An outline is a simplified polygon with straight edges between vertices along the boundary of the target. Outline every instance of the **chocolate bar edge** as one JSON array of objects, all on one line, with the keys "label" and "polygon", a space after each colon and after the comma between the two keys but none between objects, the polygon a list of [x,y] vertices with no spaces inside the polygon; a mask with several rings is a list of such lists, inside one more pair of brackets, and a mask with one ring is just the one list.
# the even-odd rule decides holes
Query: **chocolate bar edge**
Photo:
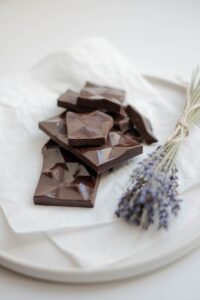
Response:
[{"label": "chocolate bar edge", "polygon": [[[100,174],[106,171],[111,168],[114,168],[118,163],[119,161],[119,164],[125,160],[124,158],[129,159],[134,157],[138,155],[143,153],[143,145],[141,144],[139,144],[133,148],[131,148],[124,154],[119,157],[114,158],[108,162],[105,163],[98,167],[97,165],[97,167],[87,159],[88,158],[83,156],[75,149],[77,148],[67,147],[66,144],[61,141],[55,136],[49,133],[43,125],[42,127],[42,122],[39,123],[39,128],[44,132],[53,140],[59,145],[67,150],[73,154],[77,157],[84,163],[89,167],[94,170],[97,174]],[[116,161],[114,165],[113,166],[113,161]]]}]

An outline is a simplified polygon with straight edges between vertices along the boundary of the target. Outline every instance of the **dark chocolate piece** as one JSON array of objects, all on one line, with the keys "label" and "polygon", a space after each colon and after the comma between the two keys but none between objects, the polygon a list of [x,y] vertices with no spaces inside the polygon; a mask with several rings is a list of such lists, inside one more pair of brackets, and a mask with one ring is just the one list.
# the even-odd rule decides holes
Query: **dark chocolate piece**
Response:
[{"label": "dark chocolate piece", "polygon": [[70,90],[67,90],[66,92],[59,96],[57,103],[59,107],[62,107],[67,109],[70,110],[78,112],[87,112],[95,110],[92,108],[87,108],[83,106],[77,105],[78,97],[78,93],[75,92]]},{"label": "dark chocolate piece", "polygon": [[125,98],[125,93],[124,91],[109,87],[101,86],[87,82],[83,89],[81,91],[78,98],[78,105],[99,109],[103,109],[110,112],[115,112],[119,113],[120,112],[122,108],[122,104]]},{"label": "dark chocolate piece", "polygon": [[87,167],[71,153],[62,148],[51,140],[42,148],[43,158],[43,166],[40,178],[35,192],[34,199],[34,204],[63,206],[86,207],[93,207],[98,186],[99,185],[100,175],[96,175],[96,173]]},{"label": "dark chocolate piece", "polygon": [[56,142],[61,146],[73,153],[73,154],[99,174],[104,172],[122,162],[129,159],[142,153],[143,149],[142,145],[133,139],[119,131],[111,130],[108,135],[106,142],[103,146],[97,147],[69,147],[66,129],[66,113],[63,114],[39,123],[39,127]]},{"label": "dark chocolate piece", "polygon": [[126,135],[140,143],[144,142],[143,141],[143,139],[140,134],[138,130],[134,127],[133,126],[132,124],[129,129],[126,133]]},{"label": "dark chocolate piece", "polygon": [[130,120],[126,113],[122,109],[122,113],[121,114],[113,113],[109,113],[110,117],[111,115],[114,121],[114,125],[113,127],[119,130],[124,133],[128,131],[130,129],[131,125]]},{"label": "dark chocolate piece", "polygon": [[97,110],[89,113],[77,113],[69,111],[66,114],[66,121],[68,141],[68,146],[97,146],[105,144],[108,134],[110,130],[113,126],[113,118],[104,113]]},{"label": "dark chocolate piece", "polygon": [[122,118],[122,117],[117,120],[115,120],[115,126],[118,126],[121,131],[125,133],[126,132],[129,130],[130,126],[130,122],[129,118],[126,117]]},{"label": "dark chocolate piece", "polygon": [[136,127],[146,143],[149,144],[150,144],[154,143],[158,141],[156,137],[154,136],[152,128],[150,121],[139,112],[134,106],[128,105],[125,109],[126,112],[129,117],[132,124]]}]

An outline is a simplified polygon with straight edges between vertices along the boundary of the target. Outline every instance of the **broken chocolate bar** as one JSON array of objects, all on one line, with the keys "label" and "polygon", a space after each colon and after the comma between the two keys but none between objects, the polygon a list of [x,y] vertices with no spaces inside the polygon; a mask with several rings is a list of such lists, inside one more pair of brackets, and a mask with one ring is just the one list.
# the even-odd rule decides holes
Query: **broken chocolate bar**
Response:
[{"label": "broken chocolate bar", "polygon": [[35,192],[34,199],[34,204],[63,206],[86,207],[93,207],[98,186],[99,185],[100,175],[96,175],[96,173],[87,167],[78,159],[72,154],[55,143],[51,140],[42,148],[43,158],[43,166],[40,178]]},{"label": "broken chocolate bar", "polygon": [[123,109],[123,107],[121,113],[122,114],[113,113],[109,113],[110,117],[111,115],[114,121],[114,128],[118,129],[122,132],[124,133],[128,131],[129,130],[131,126],[129,118]]},{"label": "broken chocolate bar", "polygon": [[49,136],[62,147],[63,147],[72,153],[77,157],[83,162],[90,167],[95,171],[100,174],[117,165],[129,159],[142,153],[143,146],[135,140],[120,131],[112,130],[109,133],[106,142],[103,146],[87,147],[70,147],[68,141],[67,135],[66,120],[66,113],[64,113],[55,117],[39,123],[39,128],[45,132]]},{"label": "broken chocolate bar", "polygon": [[87,82],[83,89],[81,91],[78,98],[78,105],[93,108],[99,109],[103,109],[109,112],[115,112],[119,113],[120,112],[122,108],[122,104],[125,98],[125,93],[124,91],[113,88],[102,86],[101,86]]},{"label": "broken chocolate bar", "polygon": [[67,90],[66,92],[59,96],[57,103],[59,107],[62,107],[67,109],[70,110],[77,112],[87,112],[95,110],[92,108],[87,108],[83,106],[81,106],[77,104],[78,98],[78,93],[75,92],[70,90]]},{"label": "broken chocolate bar", "polygon": [[143,141],[143,139],[140,134],[138,130],[134,127],[133,126],[132,124],[129,129],[126,133],[126,137],[127,136],[137,141],[137,142],[142,143]]},{"label": "broken chocolate bar", "polygon": [[113,118],[110,116],[102,112],[96,110],[96,111],[88,113],[78,113],[67,111],[66,116],[66,121],[68,141],[69,146],[97,146],[105,144],[106,139],[108,134],[110,130],[113,126]]},{"label": "broken chocolate bar", "polygon": [[128,105],[125,109],[126,112],[129,117],[131,122],[137,129],[144,140],[147,144],[151,144],[156,142],[158,141],[156,137],[154,136],[151,124],[149,120],[145,117],[134,107],[130,105]]}]

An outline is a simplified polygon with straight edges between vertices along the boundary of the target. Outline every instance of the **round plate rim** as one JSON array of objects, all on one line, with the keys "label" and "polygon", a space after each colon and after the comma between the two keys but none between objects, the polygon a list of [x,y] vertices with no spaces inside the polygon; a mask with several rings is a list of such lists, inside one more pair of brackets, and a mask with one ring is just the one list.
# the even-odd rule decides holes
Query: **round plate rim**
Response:
[{"label": "round plate rim", "polygon": [[[7,254],[0,249],[0,265],[6,268],[21,274],[40,279],[45,280],[58,282],[79,283],[83,283],[106,282],[110,281],[123,279],[131,277],[139,276],[163,267],[171,263],[187,254],[199,246],[200,242],[200,235],[196,234],[186,241],[184,247],[181,245],[174,247],[173,251],[170,252],[170,254],[166,255],[164,261],[158,259],[157,257],[149,262],[148,261],[144,263],[139,265],[135,264],[133,271],[133,266],[129,263],[130,264],[115,265],[108,267],[96,269],[75,269],[69,268],[65,270],[60,270],[55,268],[51,268],[45,269],[39,265],[28,263],[20,259]],[[144,78],[148,81],[155,81],[181,89],[185,89],[182,85],[171,80],[156,76],[147,74],[143,74]]]}]

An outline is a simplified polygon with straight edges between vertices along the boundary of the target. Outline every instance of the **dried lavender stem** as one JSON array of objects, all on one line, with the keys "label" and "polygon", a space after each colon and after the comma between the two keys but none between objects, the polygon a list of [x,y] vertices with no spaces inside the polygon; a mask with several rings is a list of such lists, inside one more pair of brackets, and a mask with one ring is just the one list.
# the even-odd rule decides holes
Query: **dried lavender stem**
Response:
[{"label": "dried lavender stem", "polygon": [[136,168],[133,173],[127,189],[121,198],[116,212],[117,216],[122,218],[131,223],[147,228],[157,220],[158,224],[158,228],[163,228],[167,229],[169,220],[170,213],[176,216],[180,208],[180,204],[181,200],[177,198],[178,176],[177,177],[176,159],[180,146],[185,137],[189,134],[189,128],[200,119],[200,82],[199,69],[197,68],[192,75],[190,84],[185,85],[187,94],[187,98],[182,116],[177,122],[174,132],[170,135],[165,144],[159,147],[140,163],[140,167]]}]

